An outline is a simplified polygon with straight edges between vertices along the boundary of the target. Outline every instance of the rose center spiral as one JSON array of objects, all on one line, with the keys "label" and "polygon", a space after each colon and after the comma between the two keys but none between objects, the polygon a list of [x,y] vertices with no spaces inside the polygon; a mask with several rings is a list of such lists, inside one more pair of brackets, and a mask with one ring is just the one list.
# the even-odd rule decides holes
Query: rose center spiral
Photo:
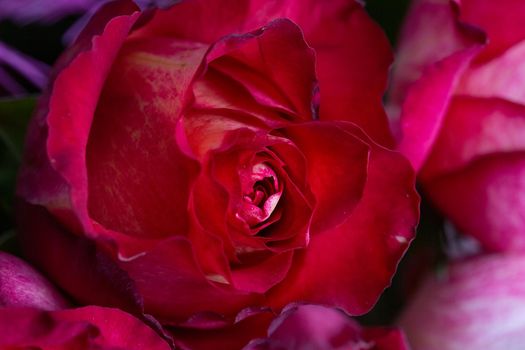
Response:
[{"label": "rose center spiral", "polygon": [[263,223],[270,218],[276,207],[282,194],[282,186],[277,175],[270,165],[263,163],[258,163],[241,172],[242,198],[242,204],[239,209],[238,216],[251,227],[259,225]]}]

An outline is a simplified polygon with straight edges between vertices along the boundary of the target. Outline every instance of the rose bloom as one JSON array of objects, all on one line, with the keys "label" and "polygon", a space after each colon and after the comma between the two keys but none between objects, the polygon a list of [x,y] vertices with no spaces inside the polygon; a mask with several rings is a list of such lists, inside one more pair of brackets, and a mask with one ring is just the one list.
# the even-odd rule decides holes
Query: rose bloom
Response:
[{"label": "rose bloom", "polygon": [[525,348],[525,268],[525,256],[510,254],[508,255],[487,255],[452,264],[444,270],[429,277],[410,301],[408,306],[401,316],[399,324],[406,333],[413,350],[476,350],[480,349],[493,350],[507,349],[512,350],[520,350]]},{"label": "rose bloom", "polygon": [[525,65],[525,2],[513,0],[497,1],[484,0],[440,1],[421,0],[414,2],[402,33],[390,100],[394,114],[400,114],[400,149],[410,160],[418,171],[425,192],[438,208],[463,232],[475,236],[488,251],[525,250],[525,158],[523,154],[525,147],[525,85],[523,80]]},{"label": "rose bloom", "polygon": [[0,350],[30,349],[55,350],[81,350],[85,349],[116,350],[170,350],[169,344],[152,329],[134,317],[119,310],[94,306],[75,309],[61,310],[68,307],[68,303],[48,280],[27,263],[16,257],[0,251]]},{"label": "rose bloom", "polygon": [[280,316],[273,321],[268,330],[268,338],[253,340],[242,350],[301,350],[305,349],[342,350],[408,350],[409,348],[403,333],[397,328],[363,328],[355,321],[339,310],[318,305],[292,305],[286,307]]},{"label": "rose bloom", "polygon": [[[209,330],[211,335],[237,334],[228,339],[237,343],[219,344],[219,340],[194,346],[232,349],[246,344],[254,336],[245,329],[262,333],[274,312],[293,300],[327,303],[359,315],[370,309],[386,286],[413,236],[418,216],[418,197],[414,189],[414,174],[407,159],[384,146],[393,145],[381,100],[391,55],[384,34],[367,16],[360,4],[352,1],[193,1],[183,1],[166,10],[140,12],[131,2],[115,2],[104,6],[55,66],[54,81],[42,99],[29,128],[24,161],[17,188],[20,235],[25,254],[78,302],[118,307],[137,315],[150,314],[174,334],[189,334],[190,330]],[[208,338],[196,335],[190,342],[206,342]]]}]

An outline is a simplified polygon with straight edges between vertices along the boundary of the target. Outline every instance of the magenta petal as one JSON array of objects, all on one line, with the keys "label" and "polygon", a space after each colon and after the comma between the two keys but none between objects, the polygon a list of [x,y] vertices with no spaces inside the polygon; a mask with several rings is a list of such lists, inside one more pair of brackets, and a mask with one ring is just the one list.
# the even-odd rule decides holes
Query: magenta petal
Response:
[{"label": "magenta petal", "polygon": [[430,276],[409,302],[398,323],[405,331],[413,350],[493,350],[510,349],[517,350],[525,348],[525,282],[525,256],[508,254],[506,255],[488,255],[448,266],[442,273]]},{"label": "magenta petal", "polygon": [[408,346],[402,332],[397,329],[364,329],[341,310],[318,305],[297,305],[291,304],[284,309],[280,316],[273,321],[268,329],[267,339],[258,339],[251,342],[244,350],[261,350],[284,349],[291,350],[314,349],[332,350],[343,349],[354,350],[363,349],[386,350],[409,350]]},{"label": "magenta petal", "polygon": [[0,308],[0,348],[5,349],[21,349],[36,348],[44,350],[93,349],[159,350],[170,350],[168,344],[150,328],[132,316],[117,309],[104,308],[92,306],[82,308],[51,312],[46,312],[34,309],[20,308]]},{"label": "magenta petal", "polygon": [[421,172],[422,183],[441,175],[458,170],[477,158],[495,153],[525,150],[525,106],[496,98],[481,98],[462,96],[458,96],[453,98],[442,126],[433,148]]},{"label": "magenta petal", "polygon": [[510,153],[498,153],[479,158],[460,170],[434,179],[424,183],[425,189],[431,198],[436,204],[457,226],[460,231],[470,234],[479,240],[486,249],[493,251],[501,251],[514,250],[525,251],[525,204],[523,200],[525,196],[525,152],[512,152]]},{"label": "magenta petal", "polygon": [[414,84],[408,92],[403,104],[401,114],[401,138],[398,148],[411,162],[415,169],[419,170],[429,153],[438,134],[452,94],[460,76],[474,57],[479,52],[480,48],[472,48],[452,55],[432,66],[424,72],[422,78]]},{"label": "magenta petal", "polygon": [[52,284],[37,271],[24,261],[16,257],[0,251],[0,306],[6,307],[32,307],[44,310],[56,310],[65,308],[69,305]]}]

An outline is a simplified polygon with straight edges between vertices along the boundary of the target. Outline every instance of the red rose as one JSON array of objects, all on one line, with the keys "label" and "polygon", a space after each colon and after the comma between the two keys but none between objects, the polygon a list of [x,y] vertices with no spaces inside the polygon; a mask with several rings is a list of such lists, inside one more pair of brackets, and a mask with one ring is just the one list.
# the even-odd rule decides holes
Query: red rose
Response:
[{"label": "red rose", "polygon": [[525,156],[525,86],[522,72],[525,68],[525,29],[523,25],[525,18],[525,2],[512,0],[494,2],[489,0],[435,1],[416,1],[406,21],[399,49],[399,59],[394,75],[391,99],[394,109],[400,108],[401,120],[401,140],[399,148],[420,172],[420,179],[424,189],[434,203],[461,231],[477,237],[486,250],[525,250]]},{"label": "red rose", "polygon": [[339,310],[317,305],[290,305],[284,309],[281,315],[273,321],[268,330],[268,338],[253,340],[243,350],[300,350],[304,349],[345,350],[359,350],[363,349],[384,350],[409,350],[404,334],[399,329],[391,328],[363,328],[355,321]]},{"label": "red rose", "polygon": [[30,125],[24,164],[19,180],[20,231],[27,255],[79,302],[116,306],[137,314],[145,311],[166,326],[185,328],[217,328],[255,319],[261,307],[279,308],[296,299],[341,306],[354,315],[368,311],[387,284],[413,236],[418,214],[418,201],[411,167],[402,156],[378,144],[390,145],[390,137],[380,102],[391,53],[379,28],[369,20],[361,6],[353,1],[260,1],[184,1],[164,11],[140,13],[128,2],[115,2],[101,10],[55,67],[56,78]]}]

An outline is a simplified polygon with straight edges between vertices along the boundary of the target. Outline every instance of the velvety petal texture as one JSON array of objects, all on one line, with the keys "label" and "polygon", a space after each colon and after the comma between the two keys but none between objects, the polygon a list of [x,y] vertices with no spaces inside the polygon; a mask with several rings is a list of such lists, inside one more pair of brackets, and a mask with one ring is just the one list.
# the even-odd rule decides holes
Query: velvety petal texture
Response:
[{"label": "velvety petal texture", "polygon": [[66,350],[72,349],[85,350],[91,349],[110,350],[170,350],[169,345],[158,335],[154,331],[134,317],[116,309],[89,306],[83,308],[58,311],[44,311],[28,308],[0,308],[0,348],[5,350],[18,349]]},{"label": "velvety petal texture", "polygon": [[[487,251],[524,250],[525,223],[523,219],[522,182],[525,123],[523,124],[525,101],[523,82],[525,37],[522,29],[523,3],[518,1],[507,1],[498,4],[488,1],[437,1],[421,0],[415,2],[406,22],[399,48],[400,59],[394,72],[390,103],[395,125],[399,128],[398,149],[411,160],[412,164],[419,172],[423,190],[442,213],[452,220],[459,230],[476,238]],[[442,40],[444,34],[454,40]],[[509,15],[502,18],[502,10]],[[400,114],[400,121],[394,120]]]},{"label": "velvety petal texture", "polygon": [[358,350],[362,349],[385,350],[408,350],[409,348],[403,333],[399,329],[391,328],[373,328],[367,329],[363,328],[354,320],[340,310],[318,305],[299,305],[293,304],[286,307],[280,316],[275,319],[268,328],[267,338],[253,340],[242,350],[300,350],[304,349],[321,350]]},{"label": "velvety petal texture", "polygon": [[381,101],[390,55],[383,33],[368,18],[361,5],[353,1],[309,1],[314,17],[296,2],[218,1],[186,0],[165,9],[142,11],[130,1],[114,1],[102,7],[54,67],[52,87],[44,94],[29,129],[26,152],[18,184],[17,197],[20,234],[25,253],[77,302],[121,308],[154,326],[159,322],[181,347],[205,348],[214,342],[216,349],[239,349],[259,334],[246,332],[250,326],[263,331],[272,317],[291,301],[301,300],[338,306],[355,315],[369,311],[388,284],[413,236],[419,213],[413,169],[402,155],[385,147],[391,140]]},{"label": "velvety petal texture", "polygon": [[31,307],[44,310],[59,310],[67,307],[68,303],[61,295],[52,284],[37,271],[21,259],[6,253],[0,251],[0,306],[5,307]]},{"label": "velvety petal texture", "polygon": [[407,308],[402,314],[398,323],[405,331],[413,350],[473,350],[478,349],[497,350],[501,349],[518,350],[525,346],[523,335],[525,331],[525,261],[523,256],[509,254],[507,255],[490,255],[454,264],[428,278],[411,300]]}]

